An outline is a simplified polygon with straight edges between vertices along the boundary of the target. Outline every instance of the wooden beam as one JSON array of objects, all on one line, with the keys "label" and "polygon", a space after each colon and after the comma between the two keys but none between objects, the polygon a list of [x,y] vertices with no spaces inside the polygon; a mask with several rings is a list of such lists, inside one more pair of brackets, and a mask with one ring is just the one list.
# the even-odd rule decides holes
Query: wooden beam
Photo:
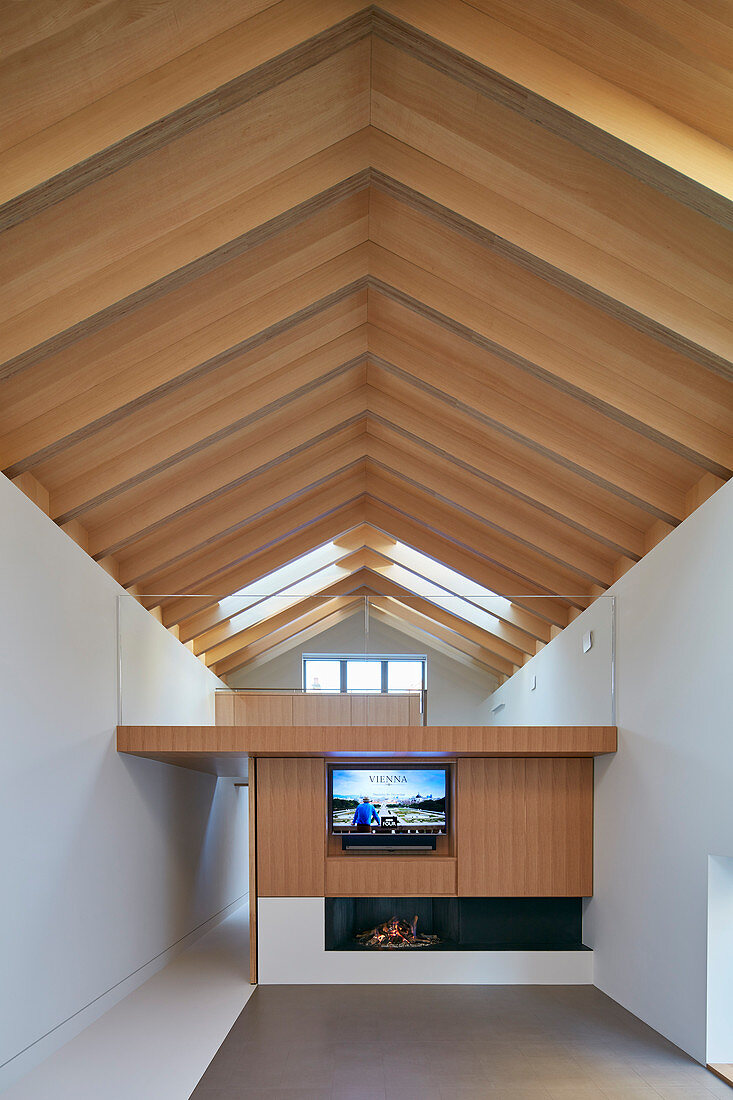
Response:
[{"label": "wooden beam", "polygon": [[427,638],[424,630],[375,606],[370,609],[370,618],[383,623],[391,629],[397,631],[402,635],[415,640],[420,647],[429,644],[430,648],[438,652],[452,661],[479,672],[486,677],[486,695],[497,688],[505,678],[492,670],[468,654],[433,635]]},{"label": "wooden beam", "polygon": [[310,614],[326,608],[325,614],[331,614],[330,602],[333,598],[337,598],[354,595],[355,586],[349,574],[339,581],[329,585],[316,595],[300,599],[293,598],[292,603],[279,611],[269,606],[262,619],[241,629],[237,628],[225,639],[203,648],[203,640],[197,647],[199,653],[204,655],[208,667],[223,666],[224,661],[271,634],[281,636],[280,631],[306,617],[311,624]]},{"label": "wooden beam", "polygon": [[[660,258],[651,274],[647,265],[628,264],[624,243],[613,249],[610,233],[602,237],[578,236],[578,226],[539,215],[539,206],[528,207],[521,190],[492,189],[493,173],[474,179],[379,130],[370,136],[372,168],[371,179],[372,195],[385,194],[437,221],[560,288],[720,374],[730,371],[725,356],[721,356],[721,304],[705,302],[704,285],[721,285],[724,257],[704,246],[709,242],[722,242],[727,232],[699,216],[682,211],[682,226],[675,218],[675,231],[688,259],[682,272],[675,268],[676,280],[662,263],[663,239],[654,223],[648,230],[651,237],[647,252]],[[644,205],[648,198],[641,186],[636,200]],[[702,228],[702,241],[698,240],[695,229]],[[619,216],[629,216],[620,206]]]},{"label": "wooden beam", "polygon": [[712,474],[708,473],[701,478],[692,488],[687,494],[685,500],[687,515],[689,515],[699,507],[724,484],[723,479],[717,477]]},{"label": "wooden beam", "polygon": [[[260,274],[252,270],[249,293],[239,284],[234,308],[224,300],[234,294],[232,283],[221,285],[218,300],[200,293],[187,303],[172,295],[166,302],[165,316],[157,316],[155,338],[143,328],[132,349],[111,326],[85,345],[85,356],[68,352],[52,357],[34,370],[31,384],[24,374],[3,383],[8,406],[0,441],[3,469],[33,454],[34,461],[64,440],[64,446],[119,421],[148,401],[161,398],[230,364],[239,357],[359,291],[365,284],[367,253],[363,244],[312,268],[312,257],[299,256],[305,270],[268,292]],[[184,325],[175,310],[186,309]],[[158,348],[153,361],[145,359]],[[139,323],[153,319],[137,317]],[[105,353],[100,363],[95,355]]]},{"label": "wooden beam", "polygon": [[200,603],[200,607],[210,606],[221,596],[230,595],[254,578],[250,571],[250,559],[287,539],[297,540],[292,545],[300,545],[298,539],[302,534],[305,546],[310,530],[336,534],[361,521],[364,486],[364,470],[357,468],[335,476],[325,484],[320,484],[294,502],[289,502],[220,540],[212,547],[208,547],[187,556],[184,562],[159,573],[142,587],[142,595],[147,603],[161,603],[173,623],[185,617],[187,604],[176,596],[185,593],[195,594],[198,599],[211,601]]},{"label": "wooden beam", "polygon": [[643,529],[649,517],[639,510],[627,509],[608,493],[543,455],[529,451],[515,441],[473,421],[445,400],[441,400],[402,377],[370,361],[368,369],[368,430],[372,437],[423,448],[439,459],[446,459],[548,515],[570,524],[574,529],[614,550],[638,557],[643,553]]},{"label": "wooden beam", "polygon": [[72,519],[67,522],[59,525],[64,532],[85,551],[88,552],[89,537],[88,532],[84,526],[76,519]]},{"label": "wooden beam", "polygon": [[[240,668],[250,672],[254,669],[266,664],[289,652],[296,646],[301,646],[311,639],[319,636],[339,623],[359,614],[364,614],[358,603],[355,607],[349,606],[334,612],[325,619],[299,631],[296,636],[286,637],[279,643],[264,647],[256,656],[251,656]],[[224,675],[225,682],[229,682],[228,677]]]},{"label": "wooden beam", "polygon": [[[355,369],[363,360],[366,342],[366,325],[351,328],[300,356],[296,352],[301,341],[278,348],[259,349],[237,362],[237,368],[207,378],[164,399],[151,402],[123,422],[91,436],[39,467],[53,475],[53,504],[55,516],[72,518],[79,512],[101,504],[240,432],[262,422],[266,417],[310,394],[332,379]],[[335,307],[337,323],[346,325],[366,314],[366,294],[354,296],[353,304],[340,303]],[[120,434],[122,430],[129,449],[120,454]]]},{"label": "wooden beam", "polygon": [[[390,504],[369,498],[365,503],[364,514],[367,521],[393,535],[407,545],[447,565],[468,578],[511,601],[511,605],[498,608],[497,614],[544,641],[548,640],[549,624],[567,626],[567,604],[548,596],[534,583],[521,581],[510,571],[499,566],[486,555],[484,543],[456,522],[444,534]],[[469,537],[462,542],[459,534]]]},{"label": "wooden beam", "polygon": [[[218,19],[225,33],[217,35],[216,5],[225,11],[226,5],[207,4],[205,35],[210,38],[189,52],[180,44],[181,18],[169,19],[176,29],[174,39],[179,55],[158,55],[152,43],[146,43],[150,67],[127,80],[120,75],[129,69],[132,50],[146,40],[146,33],[138,18],[128,17],[134,33],[105,42],[108,63],[96,71],[93,80],[69,82],[67,73],[76,61],[63,60],[57,46],[50,71],[48,49],[31,50],[21,65],[0,68],[0,90],[12,72],[11,103],[23,92],[26,121],[33,110],[42,112],[36,132],[15,128],[0,193],[0,228],[8,228],[205,126],[209,125],[369,34],[369,14],[359,11],[359,2],[328,0],[315,6],[272,0],[250,0],[236,12],[245,20]],[[102,61],[99,36],[87,40],[83,58],[85,69]],[[79,52],[79,38],[66,35],[66,47]],[[96,94],[88,103],[81,98],[91,84]],[[101,30],[109,32],[114,22]],[[122,79],[122,86],[111,83]]]},{"label": "wooden beam", "polygon": [[254,642],[248,647],[237,652],[211,667],[217,676],[226,675],[245,665],[261,654],[285,642],[289,642],[299,634],[319,623],[323,629],[328,628],[324,624],[332,620],[334,613],[353,613],[358,607],[363,606],[363,600],[359,598],[352,598],[348,596],[321,602],[320,606],[316,607],[305,614],[297,621],[290,621],[278,630],[273,631],[263,638]]},{"label": "wooden beam", "polygon": [[644,544],[644,553],[646,554],[651,550],[674,529],[671,525],[667,524],[658,519],[645,533]]},{"label": "wooden beam", "polygon": [[514,540],[525,550],[546,558],[569,575],[576,575],[581,586],[591,583],[609,584],[614,553],[605,548],[600,549],[590,541],[547,515],[499,491],[480,477],[452,462],[441,461],[417,444],[400,438],[398,446],[381,438],[376,442],[370,432],[367,437],[367,447],[371,464],[385,475],[432,494],[437,501],[483,523],[500,537]]},{"label": "wooden beam", "polygon": [[[19,357],[58,337],[64,347],[82,334],[77,326],[110,321],[105,311],[133,295],[242,234],[241,227],[205,247],[201,237],[207,229],[216,237],[212,215],[237,195],[239,180],[246,179],[250,188],[260,186],[338,142],[354,136],[368,124],[369,106],[368,81],[369,45],[365,42],[355,45],[230,114],[226,125],[214,125],[189,135],[85,191],[79,199],[45,212],[7,232],[1,270],[7,289],[0,304],[0,361],[13,363],[13,372],[25,363]],[[366,169],[360,138],[355,139],[346,171],[343,156],[336,157],[337,177],[319,181],[298,203]],[[247,131],[249,141],[240,145],[231,141],[231,133]],[[68,238],[75,237],[74,263],[68,263]],[[31,279],[35,265],[42,263],[45,280]],[[297,205],[292,200],[275,212],[277,216]],[[264,224],[260,217],[249,228]]]},{"label": "wooden beam", "polygon": [[[305,555],[328,545],[333,537],[361,517],[360,504],[351,503],[311,522],[250,552],[245,559],[226,572],[227,594],[211,595],[202,591],[180,599],[170,599],[164,603],[163,617],[165,621],[179,622],[183,636],[189,639],[217,625],[228,617],[229,600],[234,600],[241,589],[255,586],[260,579]],[[253,532],[248,532],[248,539],[253,539]],[[249,545],[258,546],[256,540]]]},{"label": "wooden beam", "polygon": [[262,587],[258,593],[246,601],[232,598],[219,604],[220,615],[203,630],[199,630],[193,637],[195,653],[206,653],[215,650],[212,661],[233,651],[231,647],[217,651],[220,645],[229,643],[243,634],[264,629],[266,623],[279,614],[278,607],[284,612],[302,600],[351,592],[356,585],[351,578],[363,568],[363,550],[352,553],[340,553],[329,546],[328,556],[319,560],[316,566],[305,565],[277,587]]},{"label": "wooden beam", "polygon": [[[440,72],[447,73],[485,98],[480,115],[487,113],[493,101],[538,123],[546,130],[568,140],[598,158],[607,161],[708,216],[729,223],[732,191],[729,178],[726,151],[714,141],[642,100],[628,97],[623,91],[544,48],[465,2],[452,3],[449,10],[440,0],[389,0],[388,15],[374,27],[379,37],[398,43],[406,39],[411,57],[430,62],[432,70],[429,84],[436,89]],[[374,123],[379,124],[381,118],[373,108]]]},{"label": "wooden beam", "polygon": [[395,581],[384,573],[382,563],[374,560],[379,555],[364,557],[365,581],[373,587],[377,595],[389,597],[446,627],[462,637],[474,642],[486,650],[508,660],[515,665],[521,665],[524,652],[529,652],[529,642],[525,641],[526,650],[507,641],[503,634],[501,623],[489,624],[483,627],[465,618],[458,612],[449,609],[456,606],[448,601],[457,594],[447,594],[445,602],[418,594],[404,584]]},{"label": "wooden beam", "polygon": [[385,533],[379,531],[368,524],[363,523],[338,537],[335,541],[338,547],[348,550],[357,550],[367,545],[372,551],[379,553],[392,551],[396,545],[396,540]]},{"label": "wooden beam", "polygon": [[[560,392],[553,384],[500,357],[480,339],[467,330],[458,330],[439,315],[427,316],[415,302],[391,299],[388,288],[368,291],[370,363],[420,389],[441,402],[452,404],[477,425],[512,441],[563,466],[619,501],[614,508],[632,524],[642,513],[674,523],[682,520],[684,490],[700,469],[647,437],[585,405],[576,395]],[[451,362],[451,387],[446,386],[445,362]]]},{"label": "wooden beam", "polygon": [[26,472],[12,478],[12,483],[38,507],[48,516],[50,513],[49,492],[38,480],[32,473]]},{"label": "wooden beam", "polygon": [[418,627],[427,634],[436,636],[442,641],[465,653],[491,671],[503,675],[511,676],[516,669],[513,664],[450,630],[431,617],[425,616],[405,605],[385,597],[370,597],[370,605],[378,608],[383,612]]},{"label": "wooden beam", "polygon": [[[563,333],[570,333],[570,324],[561,332],[557,313],[548,313],[543,321],[531,323],[523,304],[514,304],[511,317],[492,296],[492,287],[457,286],[373,245],[370,250],[370,274],[384,293],[395,295],[411,309],[458,333],[527,374],[542,380],[586,406],[600,409],[611,425],[626,427],[664,448],[669,455],[670,478],[689,479],[695,466],[673,452],[675,439],[696,453],[710,446],[710,426],[724,432],[731,388],[725,380],[707,371],[704,386],[690,387],[682,376],[690,372],[691,364],[680,357],[669,377],[648,359],[641,361],[626,351],[621,336],[617,348],[597,343],[589,337],[587,327],[566,341]],[[639,386],[640,374],[650,389]],[[665,358],[673,354],[664,348]],[[598,362],[605,364],[598,374]]]},{"label": "wooden beam", "polygon": [[[194,650],[197,654],[206,653],[207,664],[216,663],[242,647],[272,631],[275,626],[295,618],[325,598],[363,590],[390,597],[438,623],[489,652],[516,665],[522,662],[523,654],[520,649],[506,641],[502,634],[502,623],[481,627],[429,599],[421,597],[410,590],[386,577],[374,567],[384,560],[367,550],[354,552],[338,561],[338,568],[346,574],[341,580],[333,581],[299,602],[297,597],[290,597],[292,604],[278,612],[278,603],[264,605],[264,617],[249,625],[240,625],[236,610],[232,619],[196,638]],[[240,618],[249,621],[257,612],[257,605]],[[295,587],[296,581],[288,587]]]},{"label": "wooden beam", "polygon": [[472,533],[469,545],[480,545],[484,554],[491,557],[504,569],[535,584],[541,584],[550,595],[585,595],[589,581],[579,571],[568,567],[509,534],[489,518],[470,507],[463,488],[457,484],[456,495],[465,501],[465,505],[457,505],[451,494],[443,494],[432,483],[432,477],[423,477],[428,485],[406,477],[401,470],[377,463],[370,458],[367,474],[367,491],[371,497],[399,510],[443,534]]},{"label": "wooden beam", "polygon": [[238,432],[196,453],[155,477],[129,489],[86,513],[86,521],[92,535],[90,553],[117,552],[155,532],[161,532],[167,524],[201,506],[208,506],[247,483],[254,485],[259,477],[276,471],[277,467],[330,439],[340,437],[352,427],[352,435],[363,432],[363,365],[356,364],[347,372],[338,374],[298,401],[276,405],[275,409]]},{"label": "wooden beam", "polygon": [[[684,4],[659,5],[624,3],[612,8],[583,7],[565,2],[549,10],[543,0],[529,0],[519,9],[509,0],[475,0],[474,6],[541,45],[630,93],[724,144],[731,144],[733,109],[724,106],[731,101],[730,85],[724,82],[726,47],[730,56],[733,43],[731,24],[712,18],[712,9],[700,6],[693,9]],[[719,101],[724,118],[710,118],[710,100]],[[643,18],[634,19],[631,13],[643,11]],[[669,20],[674,11],[674,34]],[[685,88],[684,98],[679,94],[682,84]],[[571,10],[575,19],[566,17]]]},{"label": "wooden beam", "polygon": [[200,506],[195,521],[188,512],[168,525],[160,535],[154,534],[139,540],[127,553],[120,556],[122,582],[125,586],[151,579],[191,555],[242,529],[248,524],[273,512],[284,503],[292,502],[337,475],[363,465],[363,443],[355,432],[360,429],[357,424],[313,447],[307,460],[300,454],[279,465],[271,474],[264,474],[259,478],[256,493],[247,481],[228,494]]},{"label": "wooden beam", "polygon": [[[478,610],[485,612],[492,622],[480,631],[498,638],[512,648],[512,654],[506,653],[513,661],[519,651],[534,653],[535,637],[506,622],[492,610],[492,602],[490,597],[482,602],[475,596],[447,588],[429,577],[427,563],[422,572],[413,562],[405,565],[399,547],[396,543],[395,548],[384,552],[369,549],[364,559],[366,567],[389,583],[389,588],[382,588],[383,594],[392,595],[399,599],[398,589],[402,589],[408,595],[419,598],[421,602],[435,603],[438,608],[444,607],[439,598],[419,593],[420,581],[427,582],[431,588],[436,586],[443,589],[447,601],[457,597],[464,598]],[[396,581],[393,575],[395,566],[401,569],[402,582]],[[404,570],[417,580],[408,581],[404,576]],[[452,613],[454,617],[461,618],[456,614]],[[495,599],[497,606],[500,601]]]}]

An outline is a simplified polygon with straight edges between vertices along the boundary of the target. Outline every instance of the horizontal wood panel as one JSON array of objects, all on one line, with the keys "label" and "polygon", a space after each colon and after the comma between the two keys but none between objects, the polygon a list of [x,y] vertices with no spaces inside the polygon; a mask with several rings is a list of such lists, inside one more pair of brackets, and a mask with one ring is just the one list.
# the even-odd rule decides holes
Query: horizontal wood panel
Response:
[{"label": "horizontal wood panel", "polygon": [[350,728],[354,726],[384,726],[397,727],[421,725],[420,696],[405,694],[350,695],[346,694],[323,695],[314,693],[254,692],[238,691],[230,695],[219,691],[215,699],[216,725],[248,727],[320,726]]},{"label": "horizontal wood panel", "polygon": [[384,859],[368,855],[360,855],[349,858],[331,858],[326,861],[326,896],[354,897],[359,896],[423,896],[456,895],[456,859],[442,859],[428,855],[409,859],[391,858]]},{"label": "horizontal wood panel", "polygon": [[259,756],[327,756],[345,753],[392,753],[400,755],[531,757],[588,757],[617,751],[617,731],[615,726],[512,727],[429,726],[412,728],[373,726],[352,727],[280,726],[117,726],[117,751],[178,761],[184,766],[200,765],[208,759],[214,772],[218,760],[249,754]]},{"label": "horizontal wood panel", "polygon": [[326,726],[348,724],[352,719],[352,700],[349,695],[338,695],[329,696],[305,695],[293,695],[293,723],[300,725],[322,725]]},{"label": "horizontal wood panel", "polygon": [[313,758],[279,758],[257,761],[257,884],[259,896],[324,896],[324,860],[325,856],[324,825],[326,815],[324,763]]},{"label": "horizontal wood panel", "polygon": [[458,891],[461,896],[591,896],[593,889],[593,765],[591,760],[555,759],[458,760],[458,848],[459,854]]}]

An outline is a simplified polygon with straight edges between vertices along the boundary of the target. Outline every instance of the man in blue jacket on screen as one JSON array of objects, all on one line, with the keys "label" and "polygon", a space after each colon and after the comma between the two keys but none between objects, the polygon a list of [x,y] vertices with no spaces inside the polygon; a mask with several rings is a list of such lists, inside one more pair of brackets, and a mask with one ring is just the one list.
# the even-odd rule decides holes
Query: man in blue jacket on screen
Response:
[{"label": "man in blue jacket on screen", "polygon": [[363,796],[362,803],[358,805],[353,816],[352,825],[356,825],[357,832],[369,832],[371,821],[374,820],[378,826],[381,824],[380,819],[373,804],[371,802],[368,796]]}]

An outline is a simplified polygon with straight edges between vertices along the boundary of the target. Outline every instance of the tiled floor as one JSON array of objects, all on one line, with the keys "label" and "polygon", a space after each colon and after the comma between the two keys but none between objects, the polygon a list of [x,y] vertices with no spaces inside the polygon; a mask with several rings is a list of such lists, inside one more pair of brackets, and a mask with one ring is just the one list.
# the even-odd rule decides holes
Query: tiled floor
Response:
[{"label": "tiled floor", "polygon": [[595,1100],[693,1100],[712,1097],[733,1098],[733,1090],[592,986],[542,987],[413,986],[409,987],[259,986],[238,1019],[193,1094],[192,1100],[325,1100]]}]

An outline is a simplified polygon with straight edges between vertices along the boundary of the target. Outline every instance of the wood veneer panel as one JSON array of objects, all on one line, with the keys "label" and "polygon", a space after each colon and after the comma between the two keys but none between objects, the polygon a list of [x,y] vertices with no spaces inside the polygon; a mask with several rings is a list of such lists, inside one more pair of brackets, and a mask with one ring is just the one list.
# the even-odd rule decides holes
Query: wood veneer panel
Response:
[{"label": "wood veneer panel", "polygon": [[257,880],[258,896],[266,897],[307,896],[325,896],[324,863],[325,782],[323,761],[316,758],[271,758],[257,761]]},{"label": "wood veneer panel", "polygon": [[231,694],[216,693],[214,702],[215,706],[215,721],[216,725],[230,725],[234,724],[235,718],[235,696]]},{"label": "wood veneer panel", "polygon": [[302,725],[309,725],[314,724],[326,726],[348,724],[351,720],[351,697],[346,695],[319,696],[305,695],[297,695],[292,698],[294,723]]},{"label": "wood veneer panel", "polygon": [[234,710],[236,724],[243,726],[259,726],[280,725],[293,721],[293,696],[276,694],[270,695],[257,693],[255,694],[239,694],[234,697]]},{"label": "wood veneer panel", "polygon": [[458,893],[463,896],[591,896],[593,887],[592,845],[593,825],[593,764],[589,759],[466,759],[458,761],[458,842],[459,850]]},{"label": "wood veneer panel", "polygon": [[289,726],[117,726],[117,750],[152,757],[164,755],[188,767],[187,758],[239,756],[247,753],[259,756],[328,756],[338,753],[393,753],[404,756],[419,755],[487,757],[587,757],[617,751],[617,730],[615,726],[567,726],[543,727],[499,726],[495,727],[435,725],[409,728],[392,726]]},{"label": "wood veneer panel", "polygon": [[[569,65],[523,36],[516,36],[506,27],[463,3],[447,5],[441,0],[390,0],[388,16],[379,18],[375,28],[379,37],[395,43],[409,42],[409,57],[427,61],[433,70],[432,87],[437,88],[436,72],[448,74],[487,100],[475,115],[484,119],[491,101],[504,105],[585,150],[711,216],[728,223],[725,149],[668,116],[664,117],[641,99],[635,99],[632,110],[624,93],[577,66]],[[405,56],[395,68],[404,73],[407,64]],[[380,122],[372,97],[372,121]],[[449,106],[444,96],[443,126]],[[577,20],[568,21],[575,35]],[[411,25],[406,35],[405,24]]]},{"label": "wood veneer panel", "polygon": [[441,895],[454,896],[456,892],[456,860],[451,858],[445,859],[429,855],[407,859],[392,857],[381,859],[375,856],[359,855],[348,858],[344,857],[326,859],[326,896],[437,896]]},{"label": "wood veneer panel", "polygon": [[413,724],[411,705],[411,697],[407,695],[399,696],[381,695],[367,696],[367,725],[374,726],[408,726]]}]

